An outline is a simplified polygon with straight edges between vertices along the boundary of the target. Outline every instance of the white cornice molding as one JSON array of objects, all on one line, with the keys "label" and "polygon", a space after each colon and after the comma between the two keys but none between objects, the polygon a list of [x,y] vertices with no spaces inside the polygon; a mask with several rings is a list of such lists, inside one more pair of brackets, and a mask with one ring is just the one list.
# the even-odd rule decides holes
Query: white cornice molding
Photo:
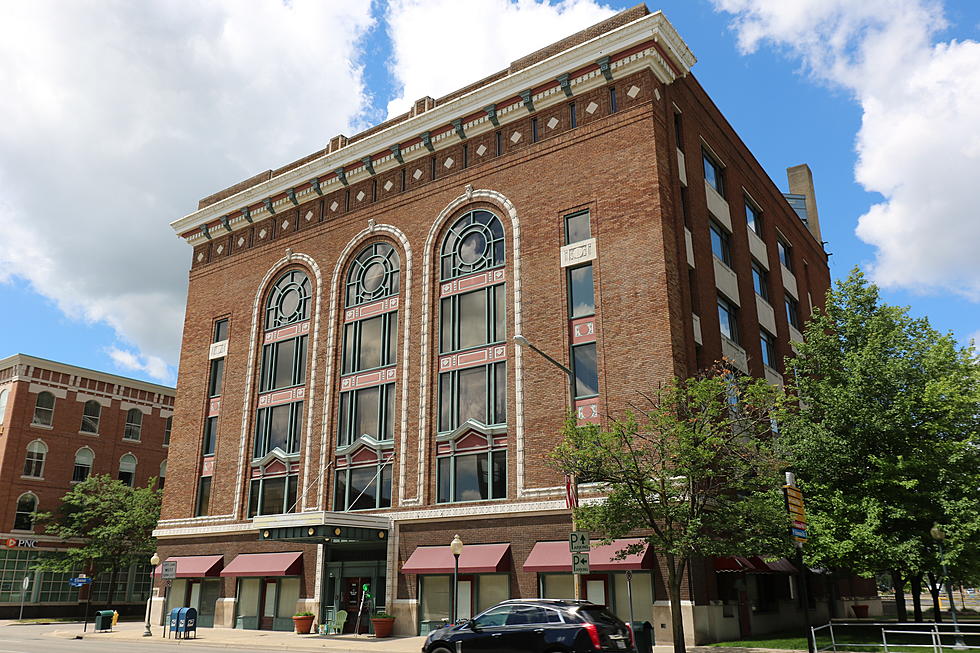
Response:
[{"label": "white cornice molding", "polygon": [[[39,379],[31,378],[27,368],[38,368],[73,376],[71,384],[64,384],[45,381],[43,383],[75,390],[77,386],[77,376],[114,385],[120,385],[130,388],[171,397],[175,396],[175,388],[151,383],[87,368],[80,367],[23,354],[16,354],[0,360],[0,370],[12,367],[19,367],[23,368],[11,378],[4,381],[22,381],[43,382]],[[93,393],[92,389],[81,389],[82,392]]]},{"label": "white cornice molding", "polygon": [[[684,77],[696,61],[689,48],[663,14],[659,11],[638,19],[506,76],[414,117],[402,121],[343,148],[308,162],[267,181],[259,183],[172,222],[171,226],[179,235],[255,203],[306,183],[312,178],[330,175],[339,167],[354,164],[361,159],[386,150],[389,145],[408,141],[425,132],[444,128],[454,119],[480,112],[487,106],[516,96],[528,89],[553,80],[562,74],[583,68],[601,59],[650,40],[660,44],[670,58],[670,64],[655,50],[650,49],[649,66],[663,83],[671,83],[676,77],[671,65]],[[320,181],[324,194],[330,193],[339,182],[333,178]],[[287,198],[274,202],[273,209],[294,208]],[[423,146],[417,145],[402,151],[406,160]],[[358,168],[349,177],[349,183],[355,183],[362,175]],[[269,216],[263,208],[253,214],[255,220]],[[246,220],[239,217],[228,222],[233,228]],[[202,235],[187,240],[193,244],[206,240]],[[297,200],[302,202],[309,193],[297,193]],[[374,163],[377,171],[380,163],[390,159],[389,155]],[[473,123],[486,121],[482,117]]]}]

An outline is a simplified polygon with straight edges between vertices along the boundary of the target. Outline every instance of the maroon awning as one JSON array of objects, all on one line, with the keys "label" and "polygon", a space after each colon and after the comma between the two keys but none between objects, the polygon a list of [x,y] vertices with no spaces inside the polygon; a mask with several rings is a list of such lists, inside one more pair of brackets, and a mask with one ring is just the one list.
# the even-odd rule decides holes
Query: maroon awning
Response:
[{"label": "maroon awning", "polygon": [[[642,538],[628,538],[613,541],[612,543],[593,546],[589,553],[589,565],[591,571],[619,571],[649,569],[653,569],[654,557],[653,552]],[[523,565],[524,572],[564,572],[568,573],[572,572],[571,554],[567,540],[556,542],[537,542]],[[623,549],[632,544],[642,544],[642,551],[628,555],[622,559],[616,559],[616,554]]]},{"label": "maroon awning", "polygon": [[[509,571],[510,567],[509,544],[466,544],[459,558],[459,572],[467,574]],[[402,567],[401,574],[433,574],[452,573],[454,569],[454,559],[449,546],[427,546],[416,548]]]},{"label": "maroon awning", "polygon": [[271,577],[299,575],[302,570],[302,552],[288,552],[286,553],[270,553],[240,554],[219,574],[223,577]]},{"label": "maroon awning", "polygon": [[759,558],[759,561],[767,567],[770,572],[778,573],[793,574],[798,573],[798,569],[788,560],[785,558],[781,558],[771,561],[767,561],[763,559]]},{"label": "maroon awning", "polygon": [[713,561],[715,572],[739,572],[754,571],[754,567],[749,559],[741,556],[727,556],[723,557],[716,557]]},{"label": "maroon awning", "polygon": [[[223,565],[223,555],[204,555],[200,556],[172,556],[167,558],[165,562],[177,562],[176,578],[214,577],[218,577]],[[157,578],[162,577],[162,565],[158,565],[153,575]]]},{"label": "maroon awning", "polygon": [[745,557],[739,556],[728,556],[724,557],[716,557],[713,562],[715,572],[778,573],[796,574],[798,570],[787,559],[782,558],[769,562],[758,556]]}]

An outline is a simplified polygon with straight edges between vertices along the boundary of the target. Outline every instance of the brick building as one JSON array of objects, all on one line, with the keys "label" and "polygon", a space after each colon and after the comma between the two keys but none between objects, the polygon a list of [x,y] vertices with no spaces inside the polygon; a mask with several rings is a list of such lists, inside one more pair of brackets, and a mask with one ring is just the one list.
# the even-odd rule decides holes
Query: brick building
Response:
[{"label": "brick building", "polygon": [[[43,534],[33,523],[34,512],[56,512],[61,499],[74,484],[93,474],[108,474],[132,485],[146,485],[150,478],[158,478],[160,486],[164,486],[175,389],[145,382],[20,354],[0,359],[0,551],[0,616],[16,616],[20,606],[24,576],[32,578],[25,597],[25,616],[76,614],[80,592],[67,584],[70,574],[30,571],[30,565],[39,555],[65,549],[66,544],[59,538]],[[119,574],[113,605],[122,611],[144,605],[150,589],[149,565],[135,565]],[[95,603],[108,596],[109,578],[97,578],[91,597]]]},{"label": "brick building", "polygon": [[[421,98],[410,112],[351,137],[335,136],[325,149],[210,196],[172,226],[193,248],[175,417],[175,449],[158,534],[161,556],[179,562],[169,605],[194,604],[205,623],[246,628],[287,628],[296,609],[311,609],[323,621],[346,609],[352,630],[366,584],[378,606],[397,616],[396,633],[423,633],[451,614],[452,537],[463,539],[458,613],[464,617],[508,597],[572,595],[566,540],[571,526],[561,477],[546,464],[567,407],[566,376],[547,361],[512,341],[519,334],[575,370],[575,406],[582,421],[615,415],[663,378],[690,374],[725,355],[741,370],[781,383],[783,357],[791,354],[802,321],[830,284],[808,167],[790,171],[795,211],[689,72],[696,59],[664,16],[641,5],[512,63],[509,68],[440,99]],[[785,568],[760,561],[722,560],[695,565],[688,587],[689,634],[700,641],[784,625],[799,615]],[[634,614],[654,623],[659,639],[669,615],[660,570],[652,553],[616,562],[597,549],[582,593],[628,615],[626,571],[632,571]]]}]

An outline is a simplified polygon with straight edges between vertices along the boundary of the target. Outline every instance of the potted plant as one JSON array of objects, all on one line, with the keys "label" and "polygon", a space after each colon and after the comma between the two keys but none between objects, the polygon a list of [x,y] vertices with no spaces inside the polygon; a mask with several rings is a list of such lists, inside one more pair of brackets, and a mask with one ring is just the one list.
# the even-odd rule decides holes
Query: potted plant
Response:
[{"label": "potted plant", "polygon": [[292,618],[294,622],[295,632],[298,634],[308,634],[311,632],[315,616],[312,612],[307,611],[295,614]]},{"label": "potted plant", "polygon": [[395,617],[383,611],[379,611],[375,616],[371,618],[371,620],[376,638],[391,637],[395,620]]}]

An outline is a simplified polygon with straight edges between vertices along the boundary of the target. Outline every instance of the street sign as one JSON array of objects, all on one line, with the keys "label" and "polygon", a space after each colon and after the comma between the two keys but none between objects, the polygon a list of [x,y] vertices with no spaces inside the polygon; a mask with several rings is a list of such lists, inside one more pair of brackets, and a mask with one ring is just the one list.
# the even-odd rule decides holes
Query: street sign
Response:
[{"label": "street sign", "polygon": [[70,578],[68,582],[74,587],[79,588],[83,586],[92,582],[92,577],[81,576],[79,577]]},{"label": "street sign", "polygon": [[165,561],[160,564],[162,568],[161,573],[163,580],[172,580],[176,579],[177,569],[177,561]]},{"label": "street sign", "polygon": [[573,574],[590,574],[589,557],[588,553],[572,553],[572,568]]},{"label": "street sign", "polygon": [[791,521],[790,532],[793,540],[801,544],[808,541],[807,523],[806,518],[803,495],[801,491],[794,485],[787,484],[783,486],[786,507]]},{"label": "street sign", "polygon": [[572,531],[569,536],[569,551],[573,553],[587,553],[590,549],[589,533],[586,531]]},{"label": "street sign", "polygon": [[29,589],[30,583],[30,577],[26,575],[23,579],[22,584],[22,590],[25,591]]}]

